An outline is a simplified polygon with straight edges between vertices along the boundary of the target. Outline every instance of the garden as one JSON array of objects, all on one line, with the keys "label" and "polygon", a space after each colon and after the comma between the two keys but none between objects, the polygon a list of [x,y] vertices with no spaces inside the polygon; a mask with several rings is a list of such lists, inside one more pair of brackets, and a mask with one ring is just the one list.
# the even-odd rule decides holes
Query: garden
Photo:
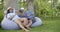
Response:
[{"label": "garden", "polygon": [[[40,18],[42,20],[43,24],[41,26],[33,27],[30,28],[31,32],[60,32],[60,2],[57,0],[36,0],[35,5],[34,3],[34,8],[35,16]],[[3,0],[1,0],[0,3],[1,3],[0,6],[0,24],[2,20],[3,20],[4,16],[4,5]],[[0,32],[23,32],[23,30],[6,30],[2,29],[1,25],[0,28]],[[24,6],[27,10],[26,6],[27,7],[25,2],[24,2],[19,6],[22,7]],[[19,3],[20,5],[20,2]],[[23,5],[24,4],[26,5]]]}]

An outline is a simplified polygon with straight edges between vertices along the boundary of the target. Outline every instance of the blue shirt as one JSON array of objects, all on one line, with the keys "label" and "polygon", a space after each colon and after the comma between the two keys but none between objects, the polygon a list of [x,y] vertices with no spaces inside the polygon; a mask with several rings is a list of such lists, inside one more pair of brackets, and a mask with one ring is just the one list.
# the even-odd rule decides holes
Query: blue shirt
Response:
[{"label": "blue shirt", "polygon": [[28,19],[33,19],[34,17],[34,12],[30,11],[26,11],[25,14]]},{"label": "blue shirt", "polygon": [[21,18],[22,18],[26,17],[25,13],[24,15],[21,14],[17,15]]},{"label": "blue shirt", "polygon": [[24,15],[19,14],[21,15],[17,15],[22,18],[25,17],[29,19],[33,19],[34,17],[34,12],[30,11],[26,11]]},{"label": "blue shirt", "polygon": [[31,23],[35,23],[36,22],[34,14],[34,12],[30,11],[26,11],[24,15],[19,14],[21,15],[17,15],[22,18],[25,17],[29,20],[30,20],[34,21]]}]

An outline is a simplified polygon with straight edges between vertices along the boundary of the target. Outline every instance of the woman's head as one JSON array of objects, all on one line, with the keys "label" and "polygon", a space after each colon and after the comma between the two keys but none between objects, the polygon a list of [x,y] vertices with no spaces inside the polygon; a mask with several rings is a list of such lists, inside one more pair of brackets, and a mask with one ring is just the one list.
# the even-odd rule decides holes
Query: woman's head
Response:
[{"label": "woman's head", "polygon": [[9,7],[7,9],[7,13],[12,13],[13,12],[13,8]]}]

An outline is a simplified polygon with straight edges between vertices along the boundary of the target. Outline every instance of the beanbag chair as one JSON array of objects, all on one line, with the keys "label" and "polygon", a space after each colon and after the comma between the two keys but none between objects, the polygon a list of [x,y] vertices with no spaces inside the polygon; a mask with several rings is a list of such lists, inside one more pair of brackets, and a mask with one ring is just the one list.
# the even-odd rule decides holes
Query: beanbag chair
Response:
[{"label": "beanbag chair", "polygon": [[[3,29],[12,30],[20,29],[20,27],[13,21],[8,20],[5,16],[1,23],[1,26]],[[33,23],[31,27],[39,26],[42,25],[42,22],[40,18],[36,17],[35,16],[36,21],[37,22]]]}]

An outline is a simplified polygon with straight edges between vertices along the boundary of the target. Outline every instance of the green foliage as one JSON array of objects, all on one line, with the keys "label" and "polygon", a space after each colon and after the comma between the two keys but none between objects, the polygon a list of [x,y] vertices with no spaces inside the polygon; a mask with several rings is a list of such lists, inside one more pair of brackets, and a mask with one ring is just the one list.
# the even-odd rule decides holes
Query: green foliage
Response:
[{"label": "green foliage", "polygon": [[5,0],[0,1],[3,2]]},{"label": "green foliage", "polygon": [[0,23],[2,21],[3,17],[3,6],[4,8],[3,4],[0,4]]},{"label": "green foliage", "polygon": [[0,4],[0,10],[4,9],[3,8],[3,4]]},{"label": "green foliage", "polygon": [[44,14],[51,16],[55,16],[57,11],[58,11],[55,6],[56,6],[57,0],[53,0],[53,3],[49,3],[48,1],[50,0],[43,0],[45,1],[41,0],[36,0],[35,7],[35,12],[36,16],[39,12],[40,15],[46,15]]},{"label": "green foliage", "polygon": [[59,4],[55,7],[58,9],[60,9],[60,4]]},{"label": "green foliage", "polygon": [[[0,10],[0,24],[1,22],[2,21],[4,17],[3,16],[3,10]],[[0,27],[1,29],[1,25]]]},{"label": "green foliage", "polygon": [[3,10],[0,10],[0,23],[2,21],[3,17]]},{"label": "green foliage", "polygon": [[27,8],[28,7],[26,2],[24,1],[25,2],[21,2],[21,0],[19,2],[20,6],[19,4],[20,9],[22,7],[24,7],[26,12]]}]

